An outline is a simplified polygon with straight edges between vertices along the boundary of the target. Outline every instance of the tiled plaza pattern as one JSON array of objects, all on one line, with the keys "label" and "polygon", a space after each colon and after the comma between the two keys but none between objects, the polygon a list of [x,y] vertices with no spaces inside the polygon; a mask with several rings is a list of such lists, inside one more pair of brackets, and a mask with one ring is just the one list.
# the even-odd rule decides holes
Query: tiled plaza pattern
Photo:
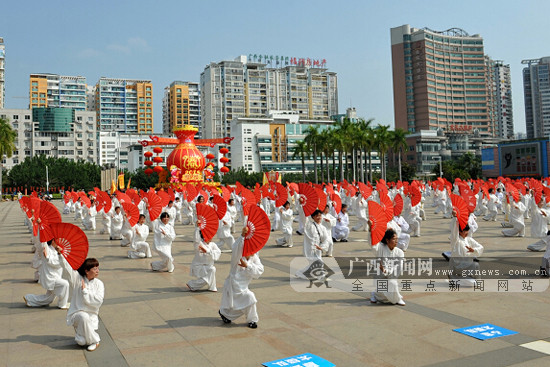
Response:
[{"label": "tiled plaza pattern", "polygon": [[[258,299],[259,329],[248,329],[243,318],[225,326],[218,316],[222,284],[228,272],[230,255],[224,252],[216,265],[219,292],[188,292],[185,286],[193,253],[191,241],[192,227],[178,224],[175,229],[178,236],[173,245],[176,269],[172,274],[150,272],[149,259],[131,260],[126,257],[127,249],[95,232],[87,232],[90,242],[90,256],[100,260],[100,276],[106,287],[105,301],[100,312],[101,346],[94,352],[88,352],[75,344],[73,329],[65,324],[66,311],[51,307],[33,309],[25,307],[22,296],[28,293],[44,293],[43,289],[32,280],[30,235],[23,223],[23,215],[17,202],[2,202],[0,206],[0,285],[0,366],[259,366],[264,362],[308,352],[318,355],[340,366],[550,366],[550,357],[546,342],[550,341],[550,299],[548,291],[541,293],[405,293],[406,307],[369,304],[369,293],[299,293],[289,285],[289,264],[291,259],[302,254],[302,238],[295,234],[293,248],[277,248],[273,241],[281,235],[275,231],[260,256],[266,270],[261,278],[252,282],[251,287]],[[422,222],[422,237],[412,238],[407,256],[436,257],[449,248],[448,222],[427,208],[428,221]],[[524,248],[535,240],[529,238],[502,238],[499,222],[480,222],[475,238],[485,246],[485,256],[528,256],[541,257],[543,253],[529,253]],[[520,332],[516,335],[485,341],[481,341],[456,333],[451,329],[489,323]],[[349,243],[335,243],[335,256],[370,256],[364,233],[352,232]],[[74,215],[63,216],[65,222],[73,222]]]}]

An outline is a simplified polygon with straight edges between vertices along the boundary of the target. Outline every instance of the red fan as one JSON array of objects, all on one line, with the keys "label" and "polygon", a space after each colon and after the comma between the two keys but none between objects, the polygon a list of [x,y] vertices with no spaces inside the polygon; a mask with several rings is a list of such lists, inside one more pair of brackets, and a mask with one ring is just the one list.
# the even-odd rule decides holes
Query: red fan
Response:
[{"label": "red fan", "polygon": [[244,215],[247,216],[249,212],[250,208],[250,207],[255,206],[256,203],[254,195],[251,191],[245,188],[244,187],[241,191],[241,195],[242,197],[241,201]]},{"label": "red fan", "polygon": [[349,195],[349,197],[354,197],[356,195],[357,191],[357,190],[354,186],[350,185],[349,184],[347,188]]},{"label": "red fan", "polygon": [[317,192],[319,199],[318,209],[322,211],[323,211],[326,206],[327,199],[327,195],[326,194],[322,189],[316,188],[315,189],[316,193]]},{"label": "red fan", "polygon": [[131,193],[129,189],[126,193],[128,197],[129,196],[131,200],[134,205],[138,205],[140,203],[141,199],[139,195],[133,189]]},{"label": "red fan", "polygon": [[230,191],[227,187],[223,186],[221,188],[224,201],[228,202],[231,196],[231,192]]},{"label": "red fan", "polygon": [[71,194],[71,198],[73,201],[74,204],[78,199],[79,197],[78,193],[77,193],[73,191],[69,194]]},{"label": "red fan", "polygon": [[250,210],[248,217],[247,224],[248,232],[244,240],[243,252],[242,256],[250,256],[262,249],[267,242],[270,236],[271,224],[268,216],[262,209],[254,205]]},{"label": "red fan", "polygon": [[87,256],[89,246],[87,237],[81,228],[75,225],[68,223],[54,223],[50,225],[50,229],[56,244],[64,250],[60,253],[66,259],[73,269],[77,270],[83,263]]},{"label": "red fan", "polygon": [[236,181],[236,194],[239,195],[240,195],[243,189],[247,189],[241,184],[239,183],[241,182]]},{"label": "red fan", "polygon": [[368,198],[372,193],[372,189],[362,182],[359,182],[358,185],[360,191],[364,199],[367,200]]},{"label": "red fan", "polygon": [[29,219],[32,215],[30,209],[30,197],[26,196],[23,196],[19,201],[21,208],[25,213]]},{"label": "red fan", "polygon": [[331,196],[331,200],[335,209],[336,213],[339,214],[341,210],[342,206],[341,198],[335,193],[334,192]]},{"label": "red fan", "polygon": [[258,203],[260,202],[262,198],[261,190],[258,186],[254,191],[253,193],[257,204]]},{"label": "red fan", "polygon": [[40,214],[39,219],[40,221],[39,226],[40,242],[47,242],[53,238],[49,225],[53,223],[61,223],[62,219],[61,215],[58,209],[51,203],[47,201],[41,201],[40,206]]},{"label": "red fan", "polygon": [[292,190],[296,192],[299,192],[299,185],[293,182],[291,183],[287,183],[287,186]]},{"label": "red fan", "polygon": [[210,242],[211,240],[217,232],[219,224],[219,220],[215,210],[211,207],[205,204],[199,203],[196,206],[198,226],[201,232],[206,243]]},{"label": "red fan", "polygon": [[66,204],[71,200],[71,194],[68,192],[66,192],[63,197],[65,205]]},{"label": "red fan", "polygon": [[222,197],[218,195],[214,195],[213,198],[213,205],[217,215],[220,220],[224,217],[227,211],[227,205],[225,201]]},{"label": "red fan", "polygon": [[129,222],[131,227],[132,227],[138,222],[139,218],[140,215],[139,210],[136,205],[130,202],[125,202],[121,203],[123,209]]},{"label": "red fan", "polygon": [[539,180],[534,180],[531,182],[531,186],[534,191],[534,197],[537,204],[539,203],[542,197],[543,189],[542,185]]},{"label": "red fan", "polygon": [[91,206],[91,202],[89,198],[85,196],[83,196],[82,195],[81,200],[82,205],[86,206],[88,208],[92,207]]},{"label": "red fan", "polygon": [[132,203],[132,199],[126,194],[122,192],[117,190],[115,193],[116,193],[116,197],[117,199],[121,204],[125,202],[128,203]]},{"label": "red fan", "polygon": [[377,244],[381,241],[385,234],[387,227],[387,219],[386,214],[383,207],[379,204],[373,201],[368,201],[369,220],[373,223],[370,229],[371,237],[371,245],[373,246]]},{"label": "red fan", "polygon": [[392,220],[394,215],[394,211],[393,204],[391,200],[387,194],[380,193],[380,204],[383,208],[386,214],[386,217],[388,222]]},{"label": "red fan", "polygon": [[187,193],[186,199],[189,203],[197,197],[197,192],[196,188],[192,185],[191,184],[187,184],[185,188],[185,190]]},{"label": "red fan", "polygon": [[453,194],[451,194],[451,200],[453,208],[456,212],[458,221],[460,228],[464,228],[468,223],[469,212],[468,211],[468,207],[466,203],[463,198],[457,195]]},{"label": "red fan", "polygon": [[149,191],[147,195],[148,205],[148,210],[151,222],[157,219],[161,213],[163,207],[161,201],[160,197],[153,191]]},{"label": "red fan", "polygon": [[105,213],[107,213],[111,210],[112,206],[112,202],[111,199],[107,193],[103,191],[99,191],[98,194],[97,200],[101,202],[101,206],[102,206]]},{"label": "red fan", "polygon": [[506,191],[511,195],[516,203],[518,202],[520,197],[519,192],[516,187],[511,184],[506,184]]},{"label": "red fan", "polygon": [[276,184],[275,182],[276,202],[275,201],[276,207],[279,207],[283,205],[288,199],[288,192],[286,188],[281,184],[277,182]]},{"label": "red fan", "polygon": [[393,215],[395,216],[399,216],[401,213],[403,209],[404,202],[403,201],[403,197],[398,193],[395,197],[393,203],[394,204],[393,211],[394,211]]},{"label": "red fan", "polygon": [[516,182],[514,185],[518,190],[521,194],[525,196],[527,192],[527,189],[525,185],[524,184],[520,182]]},{"label": "red fan", "polygon": [[161,204],[163,208],[167,206],[170,200],[170,197],[168,193],[162,190],[161,190],[157,192],[157,196],[161,199]]},{"label": "red fan", "polygon": [[171,201],[175,201],[175,194],[173,190],[171,189],[173,188],[168,188],[167,192],[169,196]]},{"label": "red fan", "polygon": [[550,202],[550,188],[546,187],[548,186],[542,186],[545,198],[546,203]]},{"label": "red fan", "polygon": [[411,206],[413,207],[420,203],[422,196],[420,190],[417,185],[410,185],[409,190],[410,195],[411,193]]},{"label": "red fan", "polygon": [[304,183],[299,183],[299,189],[300,197],[299,195],[300,205],[302,206],[305,216],[311,215],[317,208],[319,202],[319,198],[317,193],[314,188]]},{"label": "red fan", "polygon": [[474,212],[477,205],[477,201],[475,196],[473,195],[469,195],[465,196],[462,196],[462,197],[467,204],[469,212],[469,213],[473,213]]}]

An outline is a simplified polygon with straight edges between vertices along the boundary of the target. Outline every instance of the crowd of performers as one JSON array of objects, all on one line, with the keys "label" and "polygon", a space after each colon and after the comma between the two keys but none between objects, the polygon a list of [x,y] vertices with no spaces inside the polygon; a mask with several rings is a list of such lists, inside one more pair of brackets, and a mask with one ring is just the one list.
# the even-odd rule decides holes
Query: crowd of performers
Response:
[{"label": "crowd of performers", "polygon": [[[194,256],[190,268],[189,291],[217,291],[215,262],[226,252],[231,254],[230,272],[224,283],[219,315],[226,324],[244,315],[249,328],[256,328],[259,320],[254,293],[248,288],[251,281],[260,277],[264,270],[258,253],[243,258],[243,244],[247,231],[246,225],[235,240],[236,222],[246,222],[245,205],[258,205],[271,218],[272,244],[283,248],[294,246],[293,234],[303,236],[303,254],[310,264],[332,256],[335,242],[347,242],[351,231],[357,231],[370,240],[369,232],[374,224],[369,213],[369,201],[388,206],[388,199],[394,209],[387,219],[383,238],[370,246],[379,262],[379,278],[388,279],[388,289],[383,292],[372,292],[370,302],[406,305],[399,291],[396,267],[401,266],[398,260],[403,259],[413,237],[421,237],[421,224],[431,203],[434,213],[450,219],[450,250],[441,254],[447,259],[454,274],[467,283],[475,283],[475,276],[464,277],[461,270],[479,269],[477,258],[483,254],[483,246],[473,238],[478,226],[477,220],[496,221],[498,215],[504,215],[502,235],[525,237],[525,219],[531,218],[531,236],[536,240],[526,248],[531,251],[545,251],[541,266],[541,274],[548,274],[550,255],[550,234],[548,230],[550,189],[546,184],[535,180],[513,181],[502,179],[487,182],[458,180],[453,183],[440,179],[429,184],[419,182],[391,184],[379,181],[376,186],[346,183],[315,186],[320,196],[319,205],[306,217],[303,199],[296,184],[287,185],[284,203],[269,194],[256,195],[253,204],[240,189],[225,190],[219,194],[217,190],[200,190],[193,194],[169,190],[169,194],[163,194],[160,214],[152,215],[151,195],[156,191],[125,193],[119,191],[105,198],[106,192],[66,193],[63,215],[73,217],[87,231],[97,231],[96,218],[103,220],[99,233],[127,248],[127,257],[131,259],[152,258],[154,251],[159,259],[150,263],[152,271],[173,272],[175,267],[171,249],[180,225],[194,226]],[[75,328],[76,342],[92,351],[99,345],[98,314],[104,295],[104,284],[98,279],[99,263],[95,258],[87,259],[79,270],[72,270],[55,241],[42,242],[37,234],[31,238],[36,253],[31,266],[36,269],[35,278],[46,291],[45,295],[27,295],[23,298],[28,307],[49,306],[57,297],[57,307],[68,310],[67,322]],[[218,224],[217,239],[205,239],[197,213],[197,204],[205,204],[218,210],[214,195],[222,196],[227,207]],[[451,198],[457,194],[469,202],[467,224],[460,226]],[[138,220],[132,224],[126,211],[129,200],[137,209]],[[24,218],[32,233],[32,218]],[[302,270],[296,272],[296,277],[306,278]],[[69,303],[69,288],[73,296]],[[356,218],[351,224],[350,215]]]}]

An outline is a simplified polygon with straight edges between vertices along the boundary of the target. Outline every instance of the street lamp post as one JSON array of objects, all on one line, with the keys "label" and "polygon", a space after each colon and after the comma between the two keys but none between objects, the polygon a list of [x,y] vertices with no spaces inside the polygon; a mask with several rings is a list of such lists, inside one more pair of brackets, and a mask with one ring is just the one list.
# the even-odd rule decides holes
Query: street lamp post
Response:
[{"label": "street lamp post", "polygon": [[432,157],[433,160],[438,160],[439,162],[440,173],[440,177],[444,176],[443,175],[442,170],[442,157],[440,156],[435,156],[437,157]]}]

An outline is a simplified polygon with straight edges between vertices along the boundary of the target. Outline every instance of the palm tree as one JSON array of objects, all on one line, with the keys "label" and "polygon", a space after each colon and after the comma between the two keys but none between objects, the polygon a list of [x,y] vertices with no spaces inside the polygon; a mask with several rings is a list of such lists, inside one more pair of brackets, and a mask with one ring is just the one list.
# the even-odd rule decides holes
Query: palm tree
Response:
[{"label": "palm tree", "polygon": [[310,155],[309,154],[310,150],[308,144],[304,141],[298,141],[297,140],[296,145],[293,149],[293,157],[296,158],[296,157],[300,157],[302,166],[303,182],[306,182],[306,177],[305,158]]},{"label": "palm tree", "polygon": [[319,141],[320,135],[319,126],[309,126],[306,130],[306,136],[304,140],[309,146],[313,153],[314,167],[314,171],[315,183],[318,183],[318,179],[317,156],[317,149],[319,145]]},{"label": "palm tree", "polygon": [[408,135],[408,132],[400,128],[393,130],[390,135],[391,141],[391,148],[398,156],[399,180],[402,181],[401,158],[403,151],[407,149],[406,135]]},{"label": "palm tree", "polygon": [[379,153],[379,156],[381,164],[381,177],[386,181],[386,163],[385,165],[386,154],[390,146],[389,125],[379,125],[374,129],[375,137],[375,144]]},{"label": "palm tree", "polygon": [[[357,147],[359,151],[360,169],[361,174],[359,176],[359,180],[363,182],[367,182],[365,165],[366,161],[366,156],[367,150],[370,158],[370,150],[367,149],[372,149],[372,144],[370,144],[369,136],[369,132],[371,131],[370,125],[373,119],[366,120],[360,119],[356,126],[356,135]],[[365,155],[365,160],[363,159]]]},{"label": "palm tree", "polygon": [[2,162],[5,155],[9,158],[12,157],[13,153],[16,149],[15,142],[17,135],[16,131],[13,130],[7,119],[0,118],[0,201],[2,197],[2,173],[3,169]]}]

